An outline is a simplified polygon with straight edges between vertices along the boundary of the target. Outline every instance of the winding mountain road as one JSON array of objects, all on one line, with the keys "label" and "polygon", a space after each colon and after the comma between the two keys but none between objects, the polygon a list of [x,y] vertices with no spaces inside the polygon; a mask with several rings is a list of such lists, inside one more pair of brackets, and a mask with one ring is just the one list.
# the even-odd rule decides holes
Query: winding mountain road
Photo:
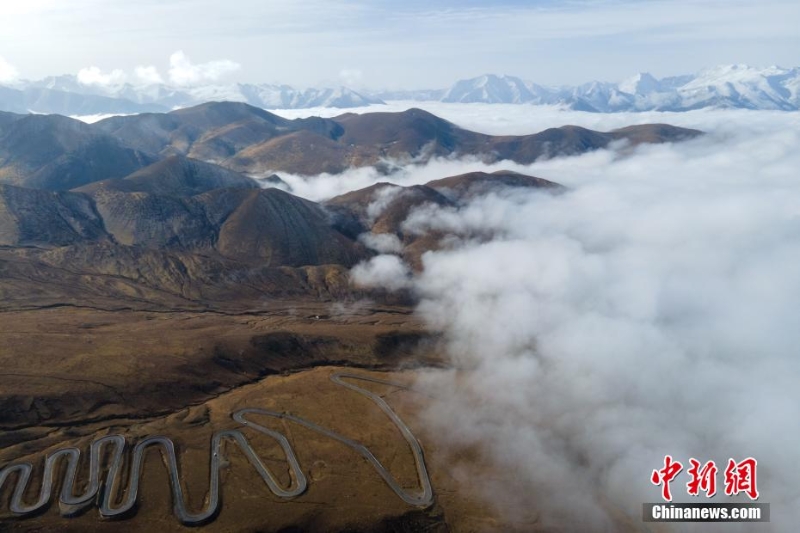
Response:
[{"label": "winding mountain road", "polygon": [[[306,490],[308,483],[290,443],[284,435],[247,419],[247,415],[261,415],[291,421],[340,442],[356,451],[370,463],[393,491],[405,502],[413,506],[426,507],[433,503],[433,491],[420,444],[406,424],[380,396],[345,380],[356,380],[408,388],[400,383],[339,371],[329,376],[332,382],[362,395],[373,401],[399,429],[414,455],[421,491],[412,493],[404,489],[366,446],[306,419],[290,414],[256,408],[245,408],[232,413],[232,418],[246,427],[271,437],[276,440],[283,450],[289,464],[291,480],[289,487],[283,488],[253,449],[246,437],[240,430],[225,430],[214,433],[210,445],[210,481],[204,510],[194,514],[186,508],[175,447],[172,440],[164,436],[150,436],[140,441],[133,447],[130,474],[124,477],[123,464],[126,442],[121,434],[108,435],[93,441],[90,447],[89,485],[81,495],[74,494],[81,450],[73,447],[59,449],[46,456],[42,484],[37,502],[28,505],[23,501],[33,470],[33,465],[29,463],[12,464],[0,470],[0,492],[4,487],[10,476],[16,473],[17,478],[9,509],[19,516],[31,515],[43,509],[50,503],[53,493],[56,467],[61,460],[67,461],[67,470],[60,490],[59,503],[62,514],[66,516],[74,515],[97,502],[100,514],[104,518],[123,517],[131,512],[137,502],[145,451],[150,447],[160,447],[169,472],[174,513],[180,522],[189,525],[201,524],[211,520],[220,511],[220,472],[223,462],[223,443],[226,439],[237,444],[271,491],[278,497],[289,499],[299,496]],[[112,449],[111,459],[104,483],[101,482],[101,453],[106,446]],[[123,501],[115,507],[113,503],[118,500],[118,492],[124,478],[129,480]]]}]

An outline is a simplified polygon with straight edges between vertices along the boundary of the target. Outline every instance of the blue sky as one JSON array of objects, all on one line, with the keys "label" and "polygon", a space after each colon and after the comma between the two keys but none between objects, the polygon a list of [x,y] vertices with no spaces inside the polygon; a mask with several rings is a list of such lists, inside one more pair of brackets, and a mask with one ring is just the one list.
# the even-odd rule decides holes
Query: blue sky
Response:
[{"label": "blue sky", "polygon": [[320,0],[126,0],[29,0],[23,5],[0,5],[0,62],[24,78],[75,72],[93,65],[105,74],[117,69],[131,75],[137,66],[153,66],[166,80],[172,54],[181,49],[194,65],[223,60],[241,67],[224,70],[225,79],[288,83],[302,86],[345,81],[356,86],[376,88],[415,88],[448,86],[453,80],[489,72],[517,75],[544,84],[571,84],[593,79],[616,81],[641,70],[660,76],[691,72],[706,66],[724,63],[795,66],[800,48],[800,3],[795,0],[600,0],[580,1],[464,0],[460,1]]}]

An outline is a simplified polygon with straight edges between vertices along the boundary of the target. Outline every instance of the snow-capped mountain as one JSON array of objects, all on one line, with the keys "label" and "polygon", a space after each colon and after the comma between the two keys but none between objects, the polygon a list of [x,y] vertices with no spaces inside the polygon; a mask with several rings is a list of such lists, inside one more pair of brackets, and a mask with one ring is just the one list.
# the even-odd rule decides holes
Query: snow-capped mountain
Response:
[{"label": "snow-capped mountain", "polygon": [[490,74],[467,80],[461,80],[446,90],[441,100],[445,102],[468,103],[480,102],[489,103],[521,103],[534,101],[537,97],[532,90],[532,84],[527,84],[522,79],[511,76],[499,76]]},{"label": "snow-capped mountain", "polygon": [[489,74],[457,82],[447,89],[391,91],[366,95],[344,87],[299,89],[286,85],[262,84],[210,84],[191,87],[176,87],[160,83],[133,85],[129,83],[88,83],[79,76],[66,75],[50,77],[37,81],[17,82],[12,86],[0,86],[0,111],[51,113],[70,115],[111,114],[129,114],[145,112],[162,112],[212,101],[238,101],[266,109],[294,109],[320,107],[346,108],[367,106],[389,100],[437,101],[459,103],[545,104],[592,112],[659,111],[684,111],[710,107],[800,111],[800,68],[789,69],[777,67],[757,68],[744,65],[726,65],[706,69],[692,75],[675,76],[658,79],[648,73],[639,73],[618,83],[593,81],[577,86],[547,87],[515,77]]},{"label": "snow-capped mountain", "polygon": [[183,107],[209,101],[234,101],[243,102],[266,109],[296,109],[318,107],[347,108],[364,106],[383,103],[380,99],[365,96],[345,87],[333,88],[311,88],[302,90],[286,85],[248,84],[235,84],[231,85],[207,85],[183,90],[183,100],[172,107]]},{"label": "snow-capped mountain", "polygon": [[739,107],[755,109],[771,109],[794,110],[798,109],[797,87],[800,80],[800,69],[784,69],[777,67],[758,69],[743,65],[728,65],[702,70],[693,80],[676,89],[685,107],[691,108],[715,106],[722,107]]},{"label": "snow-capped mountain", "polygon": [[446,90],[377,94],[385,99],[431,100],[462,103],[551,104],[561,105],[572,109],[597,112],[645,111],[653,110],[680,111],[710,107],[779,110],[800,110],[800,68],[786,69],[778,67],[756,68],[743,65],[728,65],[710,68],[693,75],[676,76],[658,79],[648,73],[640,73],[618,83],[600,82],[596,81],[573,87],[546,87],[511,76],[486,75],[457,82]]},{"label": "snow-capped mountain", "polygon": [[285,85],[253,84],[205,85],[193,87],[173,87],[163,84],[133,85],[129,83],[111,84],[83,83],[78,76],[65,75],[49,77],[41,80],[16,83],[14,87],[0,87],[0,110],[18,112],[56,113],[69,115],[88,114],[123,114],[164,111],[191,106],[210,101],[240,101],[265,109],[322,107],[347,108],[382,103],[378,98],[365,96],[346,87],[298,89]]},{"label": "snow-capped mountain", "polygon": [[633,95],[638,95],[645,96],[654,93],[662,92],[663,90],[660,81],[655,78],[649,73],[639,73],[623,81],[617,85],[617,89],[621,92]]}]

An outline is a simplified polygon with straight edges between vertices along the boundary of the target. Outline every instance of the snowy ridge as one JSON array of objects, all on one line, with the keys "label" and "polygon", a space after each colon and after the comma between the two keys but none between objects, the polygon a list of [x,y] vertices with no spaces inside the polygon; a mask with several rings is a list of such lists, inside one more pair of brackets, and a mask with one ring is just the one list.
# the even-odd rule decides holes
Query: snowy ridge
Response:
[{"label": "snowy ridge", "polygon": [[0,87],[0,110],[23,113],[32,110],[42,113],[58,113],[68,115],[84,114],[162,112],[212,101],[232,101],[243,102],[266,109],[279,109],[321,107],[346,108],[382,103],[379,99],[363,95],[346,87],[297,89],[287,85],[255,84],[202,85],[194,87],[174,87],[164,84],[133,85],[129,83],[113,84],[83,84],[76,75],[51,76],[37,81],[16,82],[14,86]]},{"label": "snowy ridge", "polygon": [[[597,112],[648,111],[683,111],[707,107],[773,110],[800,110],[800,68],[787,69],[778,67],[756,68],[745,65],[725,65],[706,69],[694,75],[676,76],[658,79],[648,73],[640,73],[618,83],[593,81],[574,87],[546,87],[511,76],[485,75],[457,82],[448,89],[441,91],[402,92],[403,99],[466,103],[545,104],[562,105],[572,109]],[[375,96],[390,100],[398,93],[379,93]]]},{"label": "snowy ridge", "polygon": [[512,76],[489,74],[457,82],[447,89],[391,91],[366,95],[345,87],[298,89],[287,85],[265,84],[210,84],[191,87],[177,87],[159,83],[141,85],[84,83],[74,75],[55,76],[36,81],[24,81],[0,88],[0,111],[51,113],[70,115],[129,114],[147,112],[162,112],[212,101],[238,101],[266,109],[339,108],[363,107],[389,100],[435,101],[461,103],[545,104],[592,112],[663,111],[684,111],[703,108],[735,108],[794,111],[800,109],[800,68],[757,68],[744,65],[724,65],[705,69],[695,74],[658,79],[648,73],[639,73],[618,83],[594,81],[572,87],[547,87]]}]

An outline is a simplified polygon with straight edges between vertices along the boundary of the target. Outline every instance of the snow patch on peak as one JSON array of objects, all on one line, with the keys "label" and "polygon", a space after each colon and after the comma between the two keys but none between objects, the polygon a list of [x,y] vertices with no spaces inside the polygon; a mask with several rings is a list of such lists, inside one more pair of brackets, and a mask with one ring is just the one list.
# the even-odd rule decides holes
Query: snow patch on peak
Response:
[{"label": "snow patch on peak", "polygon": [[625,80],[618,85],[618,89],[622,92],[635,95],[646,95],[661,91],[661,86],[658,80],[649,73],[643,72],[645,73],[639,73]]}]

